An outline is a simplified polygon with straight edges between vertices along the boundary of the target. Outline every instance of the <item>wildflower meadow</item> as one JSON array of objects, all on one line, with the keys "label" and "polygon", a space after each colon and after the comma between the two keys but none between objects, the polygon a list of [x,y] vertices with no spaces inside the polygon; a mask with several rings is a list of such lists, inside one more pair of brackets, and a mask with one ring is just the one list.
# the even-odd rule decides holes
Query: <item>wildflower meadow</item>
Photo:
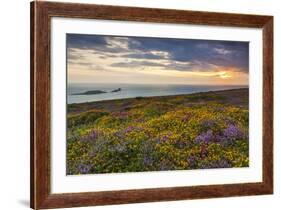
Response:
[{"label": "wildflower meadow", "polygon": [[152,171],[185,170],[220,168],[249,167],[249,129],[248,89],[224,90],[223,91],[200,93],[185,95],[149,97],[142,97],[75,104],[68,104],[67,125],[67,175],[87,174],[137,172]]}]

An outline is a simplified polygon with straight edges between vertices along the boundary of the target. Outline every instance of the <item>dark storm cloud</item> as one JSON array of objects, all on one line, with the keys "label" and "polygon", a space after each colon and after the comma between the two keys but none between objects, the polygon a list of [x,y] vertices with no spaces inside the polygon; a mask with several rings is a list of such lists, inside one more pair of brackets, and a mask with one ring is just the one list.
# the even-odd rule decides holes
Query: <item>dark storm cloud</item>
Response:
[{"label": "dark storm cloud", "polygon": [[129,42],[130,49],[135,49],[143,51],[149,51],[156,50],[161,51],[168,52],[171,60],[179,61],[183,62],[197,60],[207,62],[211,64],[216,65],[228,67],[231,66],[242,69],[247,72],[249,63],[248,62],[249,53],[248,42],[219,41],[203,40],[172,39],[164,39],[160,38],[156,39],[150,38],[133,38],[136,42]]}]

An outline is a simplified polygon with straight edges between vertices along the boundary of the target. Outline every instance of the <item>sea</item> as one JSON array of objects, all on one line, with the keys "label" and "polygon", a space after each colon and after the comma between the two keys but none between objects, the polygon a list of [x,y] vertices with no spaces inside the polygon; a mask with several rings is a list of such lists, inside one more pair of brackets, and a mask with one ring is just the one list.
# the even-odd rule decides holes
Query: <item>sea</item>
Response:
[{"label": "sea", "polygon": [[[89,102],[109,100],[118,99],[130,98],[141,97],[160,96],[177,95],[188,94],[192,93],[213,91],[235,89],[244,88],[248,88],[248,86],[228,85],[190,85],[168,84],[100,84],[70,83],[67,87],[67,102],[68,104]],[[91,91],[96,90],[104,91],[107,93],[88,95],[72,95],[74,94],[83,93],[87,91]],[[110,92],[117,89],[121,87],[121,91],[115,92]]]}]

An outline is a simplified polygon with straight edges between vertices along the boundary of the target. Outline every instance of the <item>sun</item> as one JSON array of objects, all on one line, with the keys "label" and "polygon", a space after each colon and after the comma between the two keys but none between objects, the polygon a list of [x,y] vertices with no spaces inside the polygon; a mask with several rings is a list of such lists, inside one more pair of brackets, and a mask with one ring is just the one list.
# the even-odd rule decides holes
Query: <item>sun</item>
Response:
[{"label": "sun", "polygon": [[219,77],[223,79],[228,79],[232,77],[230,74],[224,71],[223,72],[219,72]]}]

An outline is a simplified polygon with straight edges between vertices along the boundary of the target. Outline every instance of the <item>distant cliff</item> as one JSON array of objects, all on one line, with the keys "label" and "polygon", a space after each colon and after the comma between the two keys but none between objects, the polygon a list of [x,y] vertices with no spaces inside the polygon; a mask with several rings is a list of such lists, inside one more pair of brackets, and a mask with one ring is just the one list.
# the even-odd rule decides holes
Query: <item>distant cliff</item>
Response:
[{"label": "distant cliff", "polygon": [[92,90],[88,91],[84,91],[86,92],[71,94],[74,95],[87,95],[102,94],[107,93],[107,92],[100,90]]},{"label": "distant cliff", "polygon": [[[98,90],[89,90],[91,91],[87,91],[80,93],[75,93],[71,95],[89,95],[102,94],[107,93],[106,91]],[[118,89],[115,89],[109,92],[115,93],[113,92],[120,92],[121,90],[121,88],[116,88]]]},{"label": "distant cliff", "polygon": [[119,89],[112,90],[111,92],[117,92],[121,91],[121,88],[117,88]]}]

